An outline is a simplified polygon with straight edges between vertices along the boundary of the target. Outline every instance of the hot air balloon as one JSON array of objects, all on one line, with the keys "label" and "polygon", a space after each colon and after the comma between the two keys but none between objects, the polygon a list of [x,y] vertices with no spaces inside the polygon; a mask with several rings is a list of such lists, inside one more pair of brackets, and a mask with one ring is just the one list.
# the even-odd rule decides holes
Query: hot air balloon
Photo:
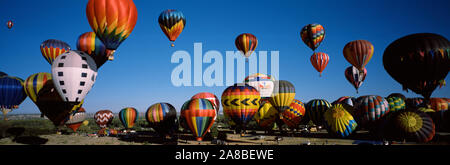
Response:
[{"label": "hot air balloon", "polygon": [[246,57],[246,61],[248,61],[248,57],[252,54],[255,49],[256,49],[258,42],[257,38],[252,34],[248,33],[242,33],[244,34],[240,34],[235,40],[235,44],[237,49],[243,53],[244,57]]},{"label": "hot air balloon", "polygon": [[323,99],[313,99],[307,103],[305,107],[306,109],[306,115],[314,124],[318,126],[322,126],[323,124],[323,116],[326,110],[327,111],[331,106],[331,104],[327,101]]},{"label": "hot air balloon", "polygon": [[99,127],[103,128],[107,128],[112,122],[114,118],[114,115],[112,111],[108,110],[100,110],[95,113],[94,118],[95,121]]},{"label": "hot air balloon", "polygon": [[354,132],[355,132],[357,125],[358,125],[353,117],[348,111],[353,111],[351,106],[344,104],[335,104],[327,110],[324,114],[325,128],[327,129],[328,133],[332,135],[332,136],[336,136],[344,138],[347,137]]},{"label": "hot air balloon", "polygon": [[323,71],[326,67],[329,61],[329,57],[328,54],[320,52],[316,53],[314,53],[310,58],[311,63],[314,67],[320,74],[318,75],[321,77]]},{"label": "hot air balloon", "polygon": [[277,118],[279,118],[279,112],[269,103],[271,102],[267,102],[263,104],[262,104],[257,112],[254,116],[254,118],[257,123],[261,128],[268,129],[272,129]]},{"label": "hot air balloon", "polygon": [[50,39],[41,43],[40,48],[41,52],[43,56],[48,62],[51,66],[52,64],[52,62],[60,55],[71,50],[70,45],[62,41],[54,39]]},{"label": "hot air balloon", "polygon": [[[51,120],[55,126],[60,126],[64,124],[67,120],[69,116],[78,110],[82,105],[83,101],[73,104],[74,103],[65,102],[61,97],[57,91],[54,85],[53,81],[48,80],[44,82],[42,88],[38,91],[37,98],[35,103],[38,107],[41,113],[46,116],[50,120]],[[43,80],[37,77],[36,81],[41,81]],[[41,86],[36,84],[31,85],[34,86]],[[27,91],[30,92],[30,90]]]},{"label": "hot air balloon", "polygon": [[128,38],[130,34],[133,30],[136,24],[138,15],[136,7],[133,0],[89,0],[86,8],[86,12],[87,18],[92,29],[95,32],[97,36],[107,48],[107,55],[110,61],[114,59],[113,55],[115,51],[124,40]]},{"label": "hot air balloon", "polygon": [[406,98],[403,94],[399,93],[392,93],[386,98],[393,97],[399,97],[406,101]]},{"label": "hot air balloon", "polygon": [[217,117],[218,113],[219,115],[220,101],[217,97],[217,96],[211,93],[207,92],[200,92],[202,93],[198,93],[191,98],[192,99],[201,98],[209,100],[214,106],[216,110],[216,117],[214,118],[216,121]]},{"label": "hot air balloon", "polygon": [[435,132],[435,125],[431,117],[426,114],[426,113],[418,111],[414,109],[409,109],[397,112],[393,117],[391,123],[390,128],[388,132],[392,138],[400,140],[413,141],[420,143],[425,143],[433,139]]},{"label": "hot air balloon", "polygon": [[284,111],[285,112],[280,113],[280,117],[287,126],[291,129],[297,129],[299,126],[302,120],[303,116],[305,116],[305,107],[303,103],[301,101],[294,99],[290,105],[289,108]]},{"label": "hot air balloon", "polygon": [[[214,106],[211,102],[205,99],[191,99],[184,108],[186,109],[181,109],[181,114],[186,120],[186,122],[197,141],[202,141],[205,135],[215,122],[214,117],[216,116]],[[225,105],[224,108],[225,110]]]},{"label": "hot air balloon", "polygon": [[406,107],[411,108],[415,108],[424,107],[426,106],[424,102],[424,98],[421,98],[418,97],[414,98],[406,98]]},{"label": "hot air balloon", "polygon": [[400,97],[390,96],[392,97],[387,97],[386,99],[389,105],[389,110],[393,112],[406,109],[406,105],[405,100]]},{"label": "hot air balloon", "polygon": [[6,24],[8,29],[11,29],[13,27],[14,23],[13,24],[12,20],[9,20]]},{"label": "hot air balloon", "polygon": [[83,100],[94,84],[97,76],[97,69],[96,65],[94,61],[90,56],[85,53],[81,51],[70,51],[60,55],[56,58],[52,65],[52,79],[59,94],[64,101],[72,103],[77,104]]},{"label": "hot air balloon", "polygon": [[343,96],[339,98],[332,103],[333,105],[338,104],[346,104],[353,107],[356,101],[356,98],[349,96]]},{"label": "hot air balloon", "polygon": [[285,111],[284,110],[288,109],[295,97],[295,88],[291,82],[284,80],[278,80],[280,81],[275,81],[274,86],[274,90],[270,99],[271,104],[281,113]]},{"label": "hot air balloon", "polygon": [[431,96],[431,95],[438,85],[441,86],[445,85],[445,79],[450,69],[450,41],[449,41],[441,35],[429,33],[421,33],[417,34],[414,34],[403,37],[391,43],[385,50],[383,56],[383,64],[385,69],[392,78],[401,84],[406,91],[409,89],[416,93],[422,95],[427,101]]},{"label": "hot air balloon", "polygon": [[2,78],[7,76],[9,75],[5,73],[0,71],[0,78]]},{"label": "hot air balloon", "polygon": [[106,53],[106,48],[99,38],[98,38],[94,32],[86,32],[79,36],[77,42],[77,50],[85,52],[93,58],[98,68],[100,68],[108,59],[108,57]]},{"label": "hot air balloon", "polygon": [[177,125],[176,120],[177,116],[176,110],[171,104],[167,103],[158,103],[151,105],[147,110],[146,115],[146,119],[150,124],[151,127],[157,132],[161,135],[172,135],[176,131],[178,127],[175,125]]},{"label": "hot air balloon", "polygon": [[357,68],[353,66],[349,66],[345,71],[345,76],[348,81],[353,85],[356,90],[356,93],[358,93],[358,90],[359,88],[362,84],[365,79],[367,72],[366,68],[364,68],[362,72],[357,69]]},{"label": "hot air balloon", "polygon": [[118,116],[121,122],[127,130],[133,128],[138,118],[139,114],[137,110],[135,108],[131,107],[128,107],[124,108],[120,111]]},{"label": "hot air balloon", "polygon": [[5,77],[0,77],[0,109],[2,110],[3,114],[4,120],[7,120],[6,115],[6,114],[14,109],[17,109],[20,104],[25,100],[27,95],[26,94],[24,90],[23,83],[25,82],[21,79],[16,77],[7,76],[3,76]]},{"label": "hot air balloon", "polygon": [[36,103],[38,95],[39,92],[48,81],[52,81],[52,76],[50,73],[40,72],[42,73],[37,73],[30,76],[25,80],[24,84],[24,88],[26,93],[34,103]]},{"label": "hot air balloon", "polygon": [[[261,98],[261,100],[268,100],[271,96],[273,92],[274,88],[274,81],[275,81],[274,77],[273,77],[269,75],[258,73],[256,73],[249,76],[248,76],[244,79],[244,83],[245,83],[257,89],[260,94]],[[260,105],[263,105],[262,101],[261,103],[260,101]]]},{"label": "hot air balloon", "polygon": [[66,126],[70,128],[75,132],[77,131],[77,130],[83,123],[84,122],[87,115],[84,108],[80,107],[74,114],[69,116],[69,118],[65,123]]},{"label": "hot air balloon", "polygon": [[325,36],[325,31],[322,25],[314,23],[313,24],[309,24],[303,27],[300,33],[301,38],[306,45],[314,51],[319,47]]},{"label": "hot air balloon", "polygon": [[431,98],[426,106],[426,108],[434,109],[434,112],[426,113],[429,114],[432,118],[436,126],[436,130],[443,131],[445,131],[446,128],[450,128],[450,125],[445,125],[445,114],[447,110],[448,112],[450,105],[450,99],[446,98]]},{"label": "hot air balloon", "polygon": [[363,72],[366,64],[369,62],[372,57],[374,52],[374,48],[372,44],[369,41],[365,40],[356,40],[350,42],[346,44],[343,50],[343,53],[345,58],[349,63],[355,67],[361,72]]},{"label": "hot air balloon", "polygon": [[[190,131],[190,129],[186,122],[186,120],[183,115],[180,115],[179,118],[179,123],[181,127],[185,130]],[[187,100],[189,101],[184,102],[180,110],[187,109],[187,106],[191,100]]]},{"label": "hot air balloon", "polygon": [[355,109],[355,113],[353,113],[355,116],[357,121],[361,126],[365,127],[369,127],[369,128],[378,121],[389,112],[389,105],[387,101],[383,97],[374,95],[366,95],[368,96],[364,96],[358,97],[356,102]]},{"label": "hot air balloon", "polygon": [[224,113],[228,115],[237,125],[242,128],[245,133],[246,126],[252,119],[259,108],[260,94],[255,88],[246,84],[242,83],[238,83],[230,86],[224,90],[221,97],[223,109],[224,109]]},{"label": "hot air balloon", "polygon": [[162,30],[171,42],[171,46],[173,47],[175,41],[184,29],[186,23],[186,19],[182,12],[172,9],[168,9],[170,10],[166,10],[161,13],[158,19],[158,22]]}]

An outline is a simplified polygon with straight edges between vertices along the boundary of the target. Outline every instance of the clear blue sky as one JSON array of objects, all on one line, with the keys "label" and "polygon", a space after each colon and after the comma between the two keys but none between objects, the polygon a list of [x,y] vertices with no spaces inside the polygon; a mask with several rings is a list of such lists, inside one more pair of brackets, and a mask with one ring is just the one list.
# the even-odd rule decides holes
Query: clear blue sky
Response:
[{"label": "clear blue sky", "polygon": [[[135,29],[116,51],[116,59],[105,64],[100,68],[97,80],[93,88],[87,96],[83,107],[90,113],[103,109],[109,109],[116,113],[122,108],[129,106],[135,107],[141,112],[145,112],[150,105],[159,102],[169,102],[179,110],[183,102],[198,92],[212,92],[220,98],[226,86],[214,87],[174,87],[170,78],[172,70],[178,65],[170,62],[172,54],[178,50],[186,50],[193,56],[193,46],[195,42],[203,42],[203,51],[216,50],[223,54],[225,62],[225,51],[235,50],[234,40],[239,33],[250,32],[257,36],[259,42],[257,50],[268,51],[274,50],[280,52],[280,78],[294,83],[296,90],[296,98],[304,102],[317,98],[323,98],[331,102],[341,96],[359,96],[372,94],[386,96],[394,92],[399,92],[409,97],[420,97],[411,91],[407,93],[402,90],[401,85],[391,78],[383,68],[382,57],[385,48],[396,39],[409,34],[424,32],[438,33],[449,39],[450,35],[449,9],[450,2],[446,0],[426,0],[398,1],[386,0],[368,1],[364,0],[340,1],[335,0],[309,1],[274,1],[270,0],[198,1],[173,0],[168,1],[134,0],[138,10],[138,19]],[[85,10],[88,0],[21,0],[7,1],[0,1],[0,71],[25,79],[32,74],[39,72],[51,72],[51,67],[42,56],[39,47],[41,42],[48,39],[58,39],[66,42],[76,49],[76,41],[79,35],[85,32],[92,31],[87,20]],[[358,95],[344,76],[344,69],[350,65],[343,56],[342,50],[347,42],[360,39],[368,40],[376,47],[372,60],[367,64],[368,75]],[[320,78],[308,59],[313,52],[300,40],[299,32],[303,26],[312,23],[323,24],[327,35],[318,50],[330,54],[330,62]],[[187,20],[186,27],[172,48],[158,25],[157,18],[164,9],[176,9],[183,12]],[[28,97],[14,113],[41,113]],[[450,86],[435,91],[431,97],[450,97]],[[5,23],[12,18],[15,24],[12,30],[7,30]],[[205,69],[210,64],[202,64]],[[450,82],[448,76],[445,81]]]}]

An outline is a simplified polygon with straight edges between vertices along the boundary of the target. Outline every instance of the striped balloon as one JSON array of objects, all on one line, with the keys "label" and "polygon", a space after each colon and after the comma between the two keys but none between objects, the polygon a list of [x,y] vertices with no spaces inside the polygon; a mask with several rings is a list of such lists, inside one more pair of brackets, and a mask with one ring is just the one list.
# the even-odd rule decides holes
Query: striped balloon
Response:
[{"label": "striped balloon", "polygon": [[86,53],[93,58],[97,66],[97,68],[100,68],[107,60],[108,62],[108,57],[106,52],[106,48],[102,42],[96,35],[94,32],[86,32],[79,36],[77,42],[77,50],[82,51]]},{"label": "striped balloon", "polygon": [[300,33],[301,38],[306,45],[314,51],[319,47],[325,36],[325,31],[322,25],[315,23],[311,24],[309,24],[303,27]]},{"label": "striped balloon", "polygon": [[197,141],[202,141],[203,136],[205,135],[215,122],[214,117],[215,115],[216,117],[216,112],[214,108],[214,105],[209,101],[205,99],[191,99],[187,105],[181,110],[181,114],[186,120],[186,122]]},{"label": "striped balloon", "polygon": [[295,97],[295,88],[293,84],[288,81],[284,80],[278,80],[280,81],[275,81],[274,88],[274,90],[270,99],[271,104],[280,112],[282,113],[284,110],[288,109]]},{"label": "striped balloon", "polygon": [[249,121],[250,122],[258,110],[259,109],[260,93],[253,87],[242,83],[238,83],[228,87],[222,94],[222,102],[224,113],[228,115],[237,125],[245,127]]},{"label": "striped balloon", "polygon": [[315,125],[320,126],[323,124],[323,116],[326,110],[328,110],[331,106],[331,104],[327,101],[323,99],[313,99],[306,104],[306,115]]},{"label": "striped balloon", "polygon": [[384,116],[389,112],[389,104],[386,99],[380,96],[372,95],[368,95],[366,96],[362,96],[357,99],[357,102],[355,108],[356,112],[355,113],[357,120],[361,125],[362,126],[367,126],[367,124],[371,124],[380,119]]},{"label": "striped balloon", "polygon": [[198,93],[191,98],[192,99],[200,98],[209,100],[214,106],[216,110],[216,116],[215,118],[216,120],[218,113],[219,115],[220,101],[217,97],[217,96],[211,93],[207,92],[200,92],[202,93]]},{"label": "striped balloon", "polygon": [[323,71],[326,67],[329,61],[329,57],[328,54],[320,52],[316,53],[314,53],[310,58],[311,63],[316,70],[320,73],[319,76],[321,77]]},{"label": "striped balloon", "polygon": [[17,109],[20,104],[25,100],[27,96],[24,90],[23,83],[25,82],[21,79],[16,77],[9,76],[5,76],[5,77],[0,78],[0,109],[4,110],[5,109]]},{"label": "striped balloon", "polygon": [[53,64],[52,63],[59,55],[69,51],[70,49],[71,51],[70,45],[62,41],[54,39],[50,39],[41,43],[40,48],[41,52],[43,56],[48,62],[49,64]]},{"label": "striped balloon", "polygon": [[343,104],[335,104],[328,110],[324,113],[325,126],[329,134],[334,135],[336,135],[343,138],[348,137],[351,133],[355,132],[357,125],[358,125],[353,117],[349,112],[349,111],[353,111],[351,106]]},{"label": "striped balloon", "polygon": [[393,136],[396,137],[400,137],[408,141],[415,141],[421,143],[425,143],[433,139],[435,132],[435,125],[431,117],[426,114],[426,113],[415,110],[407,109],[409,110],[401,111],[393,118],[394,125]]},{"label": "striped balloon", "polygon": [[151,105],[147,110],[145,116],[147,121],[154,130],[162,135],[168,133],[173,130],[174,127],[176,123],[177,113],[176,115],[176,110],[171,104],[167,103],[158,103]]},{"label": "striped balloon", "polygon": [[359,88],[362,84],[365,79],[365,78],[367,74],[367,70],[365,67],[361,73],[356,67],[352,66],[349,66],[345,71],[345,76],[348,81],[353,85],[356,90],[357,94]]},{"label": "striped balloon", "polygon": [[40,72],[42,73],[37,73],[30,76],[25,80],[24,87],[26,93],[34,103],[35,102],[37,101],[38,94],[39,92],[47,82],[52,81],[52,77],[51,73]]},{"label": "striped balloon", "polygon": [[131,107],[128,107],[124,108],[120,111],[118,116],[122,124],[124,125],[125,129],[129,129],[133,128],[138,118],[139,114],[137,110],[135,108]]},{"label": "striped balloon", "polygon": [[248,33],[242,33],[244,34],[240,34],[235,40],[235,44],[238,50],[243,52],[245,57],[248,58],[256,48],[258,43],[258,41],[256,37],[252,34]]},{"label": "striped balloon", "polygon": [[[186,122],[186,120],[183,115],[180,115],[179,118],[179,123],[181,127],[185,130],[188,130],[189,132],[190,129]],[[186,109],[187,109],[187,106],[191,100],[187,100],[189,101],[184,102],[181,108],[181,110]]]},{"label": "striped balloon", "polygon": [[94,116],[94,119],[98,125],[102,128],[105,128],[109,126],[112,122],[114,118],[114,115],[112,111],[108,110],[101,110],[97,112],[96,112]]},{"label": "striped balloon", "polygon": [[356,40],[350,42],[346,44],[343,50],[343,53],[346,60],[360,71],[364,71],[363,70],[372,57],[374,52],[374,47],[369,41],[365,40]]},{"label": "striped balloon", "polygon": [[256,121],[261,128],[266,128],[264,129],[270,128],[268,129],[273,128],[275,121],[279,116],[279,112],[269,103],[271,102],[267,102],[263,104],[262,104],[259,109],[257,113],[254,116],[255,121]]},{"label": "striped balloon", "polygon": [[280,117],[283,121],[289,128],[294,129],[298,128],[300,123],[301,123],[303,116],[305,116],[305,107],[303,103],[301,101],[294,99],[292,103],[291,102],[290,107],[280,114]]},{"label": "striped balloon", "polygon": [[400,97],[396,97],[392,96],[387,98],[386,99],[389,105],[389,110],[393,112],[406,109],[406,105],[405,100]]},{"label": "striped balloon", "polygon": [[87,115],[84,108],[80,107],[74,114],[70,115],[68,120],[65,123],[66,126],[70,128],[75,132],[77,131],[77,130],[85,120],[85,119]]},{"label": "striped balloon", "polygon": [[[186,24],[186,19],[182,12],[176,10],[170,9],[162,12],[159,17],[158,20],[159,26],[160,24],[161,29],[171,42],[175,41],[181,33],[183,30]],[[171,45],[173,48],[174,44],[172,43]]]}]

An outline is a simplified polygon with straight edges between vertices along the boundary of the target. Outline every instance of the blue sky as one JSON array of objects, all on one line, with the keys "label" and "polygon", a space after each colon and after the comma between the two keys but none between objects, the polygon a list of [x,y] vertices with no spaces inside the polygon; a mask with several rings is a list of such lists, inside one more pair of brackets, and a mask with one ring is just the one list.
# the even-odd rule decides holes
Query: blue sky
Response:
[{"label": "blue sky", "polygon": [[[211,92],[220,97],[226,86],[210,87],[175,87],[171,82],[171,72],[178,65],[170,62],[172,54],[179,50],[184,50],[194,55],[193,44],[200,41],[203,45],[203,53],[209,50],[218,50],[222,55],[225,62],[225,52],[235,50],[234,40],[237,35],[246,32],[254,34],[259,40],[257,51],[280,51],[280,78],[294,83],[296,90],[296,99],[306,102],[315,98],[322,98],[331,102],[341,96],[359,96],[373,94],[383,96],[396,92],[404,94],[408,97],[420,97],[411,91],[407,93],[402,90],[401,85],[391,78],[383,68],[382,57],[385,48],[396,39],[412,33],[429,32],[439,34],[450,38],[450,23],[448,19],[450,2],[446,0],[428,0],[396,1],[386,0],[368,1],[364,0],[340,1],[335,0],[325,1],[290,1],[252,0],[217,1],[194,1],[176,0],[166,1],[134,0],[138,10],[138,19],[135,29],[116,51],[116,60],[105,63],[99,70],[97,81],[85,100],[84,107],[90,114],[102,109],[109,109],[116,113],[122,108],[130,106],[137,108],[141,112],[145,112],[150,105],[159,102],[169,102],[179,110],[183,102],[198,92]],[[85,10],[88,0],[42,0],[38,1],[22,0],[0,1],[0,23],[12,19],[15,24],[11,31],[2,25],[0,29],[0,71],[25,79],[32,74],[40,72],[51,72],[51,67],[42,56],[39,47],[41,42],[48,39],[58,39],[66,42],[76,50],[76,41],[79,35],[85,32],[92,31],[87,20]],[[367,65],[368,75],[357,95],[352,85],[344,78],[344,69],[350,65],[343,56],[342,50],[346,43],[360,39],[369,40],[375,47],[373,58]],[[311,23],[318,23],[324,26],[326,33],[325,39],[317,50],[329,54],[330,61],[321,78],[309,62],[312,52],[301,40],[299,33],[302,27]],[[176,9],[183,12],[187,20],[186,27],[175,43],[175,47],[170,47],[169,42],[162,32],[157,21],[159,14],[166,9]],[[41,113],[28,97],[13,113]],[[435,90],[432,97],[450,97],[450,87]],[[203,64],[204,69],[211,64]],[[448,76],[445,81],[450,82]]]}]

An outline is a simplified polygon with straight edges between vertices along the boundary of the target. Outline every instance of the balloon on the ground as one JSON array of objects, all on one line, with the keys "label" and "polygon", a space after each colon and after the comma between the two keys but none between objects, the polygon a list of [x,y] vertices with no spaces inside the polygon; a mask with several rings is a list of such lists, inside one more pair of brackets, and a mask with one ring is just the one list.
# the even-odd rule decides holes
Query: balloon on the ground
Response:
[{"label": "balloon on the ground", "polygon": [[128,38],[130,34],[133,30],[136,24],[138,15],[136,6],[132,0],[89,0],[86,9],[86,15],[90,25],[92,29],[107,48],[107,53],[109,60],[113,60],[114,58],[113,54],[123,41]]},{"label": "balloon on the ground", "polygon": [[74,114],[69,116],[69,118],[65,123],[66,126],[70,128],[75,132],[77,132],[77,129],[82,125],[85,120],[87,115],[84,108],[80,107]]},{"label": "balloon on the ground", "polygon": [[222,95],[221,100],[225,115],[226,114],[239,126],[245,127],[252,119],[258,110],[259,109],[260,93],[253,87],[243,83],[238,83],[225,89]]},{"label": "balloon on the ground", "polygon": [[257,113],[254,116],[254,118],[258,125],[262,128],[268,129],[273,128],[276,118],[280,117],[279,116],[279,112],[269,103],[271,102],[267,102],[263,104],[262,104],[259,109]]},{"label": "balloon on the ground", "polygon": [[176,121],[177,116],[176,110],[171,104],[167,103],[158,103],[151,105],[147,110],[145,115],[147,122],[149,122],[150,126],[157,132],[162,135],[169,135],[174,133],[177,124]]},{"label": "balloon on the ground", "polygon": [[301,38],[304,43],[310,48],[314,51],[319,47],[321,43],[324,39],[325,35],[325,31],[322,25],[315,23],[311,24],[309,24],[303,27],[300,33]]},{"label": "balloon on the ground", "polygon": [[291,104],[295,97],[295,88],[293,84],[288,81],[284,80],[279,80],[274,82],[274,90],[270,99],[271,104],[281,113],[285,110],[289,108],[290,104]]},{"label": "balloon on the ground", "polygon": [[50,65],[52,65],[52,62],[60,55],[71,50],[70,46],[66,42],[54,39],[51,39],[43,41],[40,46],[41,53]]},{"label": "balloon on the ground", "polygon": [[135,108],[131,107],[127,107],[122,109],[121,110],[118,115],[118,116],[121,122],[125,128],[125,129],[129,129],[133,128],[139,116],[139,113]]},{"label": "balloon on the ground", "polygon": [[303,118],[304,115],[305,117],[305,107],[303,103],[301,101],[294,99],[290,105],[289,108],[284,111],[285,112],[280,113],[280,117],[287,126],[292,129],[297,129],[299,126]]},{"label": "balloon on the ground", "polygon": [[248,76],[244,79],[244,83],[245,83],[253,87],[259,91],[261,98],[261,99],[266,98],[270,98],[273,92],[274,88],[274,84],[275,78],[272,76],[264,74],[258,73],[256,73],[249,76]]},{"label": "balloon on the ground", "polygon": [[253,52],[256,48],[258,44],[258,40],[257,39],[253,34],[247,33],[242,33],[244,34],[240,34],[235,40],[235,44],[237,49],[243,53],[244,57],[248,58]]},{"label": "balloon on the ground", "polygon": [[425,143],[433,139],[435,132],[435,125],[431,117],[426,114],[426,113],[415,110],[408,110],[403,111],[399,111],[393,118],[393,126],[391,131],[393,138],[400,138],[404,139],[408,141],[413,141],[421,143]]},{"label": "balloon on the ground", "polygon": [[203,99],[191,99],[184,108],[185,109],[181,109],[181,114],[186,120],[186,122],[197,141],[202,141],[205,135],[215,122],[214,117],[216,116],[214,106],[209,100]]},{"label": "balloon on the ground", "polygon": [[86,32],[79,36],[77,42],[77,50],[85,52],[93,58],[97,66],[97,68],[100,68],[107,60],[108,62],[108,57],[106,52],[106,48],[102,42],[96,35],[94,32]]},{"label": "balloon on the ground", "polygon": [[171,42],[171,46],[173,47],[175,41],[181,33],[185,27],[186,23],[186,19],[182,12],[177,10],[171,9],[169,9],[164,11],[159,15],[158,22],[161,28],[161,29]]},{"label": "balloon on the ground", "polygon": [[311,63],[316,70],[320,73],[319,76],[321,76],[323,71],[326,67],[328,63],[330,58],[329,58],[328,54],[321,52],[316,52],[318,53],[314,53],[310,58]]},{"label": "balloon on the ground", "polygon": [[373,124],[377,121],[378,121],[389,112],[389,104],[386,99],[380,96],[374,95],[368,95],[359,97],[358,96],[355,107],[355,112],[354,114],[357,121],[361,126],[366,127],[371,127],[371,124]]},{"label": "balloon on the ground", "polygon": [[6,114],[14,109],[17,109],[21,103],[25,100],[27,96],[24,90],[23,83],[25,82],[21,79],[16,77],[8,76],[3,76],[5,77],[0,77],[0,109],[2,110],[4,117],[5,121],[6,119],[7,121]]},{"label": "balloon on the ground", "polygon": [[99,110],[101,111],[97,111],[94,116],[94,119],[98,126],[102,128],[107,128],[112,122],[114,118],[114,115],[112,111],[108,110]]},{"label": "balloon on the ground", "polygon": [[327,110],[324,114],[325,126],[329,133],[333,135],[336,135],[343,138],[347,137],[354,132],[355,132],[357,125],[358,125],[353,117],[348,111],[353,111],[351,106],[344,104],[335,104]]},{"label": "balloon on the ground", "polygon": [[85,53],[81,51],[74,51],[70,51],[62,54],[55,59],[52,65],[52,79],[59,94],[64,101],[74,103],[76,104],[84,100],[85,97],[91,89],[94,84],[97,77],[97,67],[94,60],[90,56]]},{"label": "balloon on the ground", "polygon": [[361,72],[362,72],[366,65],[371,59],[373,55],[374,51],[374,47],[369,41],[365,40],[356,40],[350,42],[346,44],[343,50],[343,53],[345,58],[349,63],[355,67]]},{"label": "balloon on the ground", "polygon": [[441,35],[429,33],[420,33],[416,34],[411,34],[396,40],[389,45],[385,50],[383,56],[383,64],[385,69],[391,77],[402,85],[403,89],[407,91],[409,89],[418,94],[422,95],[425,99],[429,99],[436,88],[445,85],[445,79],[450,69],[450,41]]},{"label": "balloon on the ground", "polygon": [[348,81],[353,85],[356,90],[357,94],[360,86],[361,86],[364,81],[367,74],[367,70],[365,67],[362,72],[357,69],[357,68],[353,66],[349,66],[345,71],[345,76]]},{"label": "balloon on the ground", "polygon": [[213,104],[215,109],[216,109],[216,114],[215,121],[217,118],[218,113],[219,115],[220,101],[217,97],[217,96],[211,93],[207,92],[200,92],[202,93],[198,93],[191,98],[192,99],[200,98],[209,100]]},{"label": "balloon on the ground", "polygon": [[389,109],[392,113],[393,112],[406,109],[406,104],[404,99],[400,97],[392,96],[391,97],[387,97],[386,99],[389,105]]},{"label": "balloon on the ground", "polygon": [[331,106],[331,104],[327,101],[323,99],[313,99],[307,103],[305,107],[306,109],[306,114],[307,118],[311,120],[315,125],[319,126],[323,125],[324,119],[323,121],[323,116],[326,110],[327,111]]}]

